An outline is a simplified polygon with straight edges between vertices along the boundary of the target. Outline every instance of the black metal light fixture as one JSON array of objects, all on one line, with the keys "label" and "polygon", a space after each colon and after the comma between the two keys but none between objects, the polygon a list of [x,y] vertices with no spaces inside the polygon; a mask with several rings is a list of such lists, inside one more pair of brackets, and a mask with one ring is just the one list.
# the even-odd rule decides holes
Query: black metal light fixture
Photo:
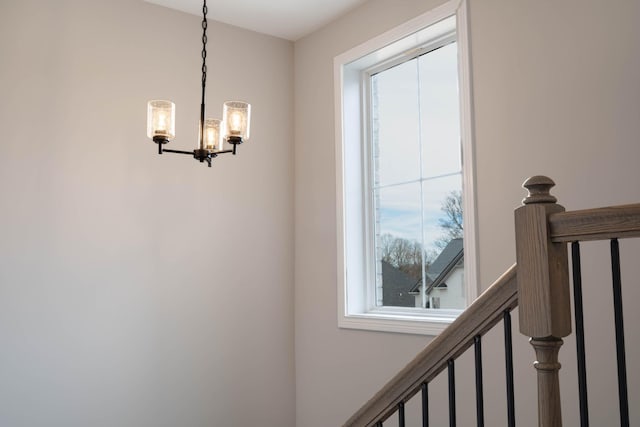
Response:
[{"label": "black metal light fixture", "polygon": [[[229,153],[236,154],[237,146],[249,139],[250,121],[250,104],[239,101],[226,101],[223,106],[223,120],[205,118],[205,92],[207,73],[206,59],[207,53],[206,49],[207,37],[206,33],[207,27],[207,10],[206,0],[203,1],[202,40],[202,96],[200,114],[200,124],[198,148],[192,151],[164,149],[163,145],[175,137],[175,106],[173,102],[166,100],[153,100],[148,102],[147,121],[147,134],[158,146],[158,154],[165,152],[191,155],[202,163],[206,161],[209,167],[213,158],[219,155]],[[231,145],[231,149],[224,149],[224,142]]]}]

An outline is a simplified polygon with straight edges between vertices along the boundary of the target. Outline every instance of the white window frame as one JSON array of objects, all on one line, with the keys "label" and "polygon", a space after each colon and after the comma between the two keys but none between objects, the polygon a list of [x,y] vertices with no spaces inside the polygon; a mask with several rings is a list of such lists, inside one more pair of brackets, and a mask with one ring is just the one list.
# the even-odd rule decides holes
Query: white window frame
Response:
[{"label": "white window frame", "polygon": [[337,251],[338,327],[345,328],[432,335],[438,334],[460,314],[462,310],[427,309],[404,307],[375,307],[375,278],[371,274],[373,241],[371,208],[365,189],[368,167],[368,102],[364,76],[374,65],[397,60],[403,56],[416,56],[415,49],[447,34],[442,22],[455,15],[455,29],[458,54],[463,183],[464,243],[466,300],[468,305],[478,296],[474,152],[472,125],[472,107],[467,12],[467,0],[450,0],[442,5],[411,20],[334,58],[336,141]]}]

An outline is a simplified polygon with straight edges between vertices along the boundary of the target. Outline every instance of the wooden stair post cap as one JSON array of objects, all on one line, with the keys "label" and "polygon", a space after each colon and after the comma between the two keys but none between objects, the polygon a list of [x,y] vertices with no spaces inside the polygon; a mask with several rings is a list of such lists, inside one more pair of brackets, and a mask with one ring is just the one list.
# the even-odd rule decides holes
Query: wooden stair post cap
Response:
[{"label": "wooden stair post cap", "polygon": [[522,200],[522,204],[545,203],[557,203],[557,198],[550,194],[550,189],[556,184],[553,180],[545,176],[538,175],[529,178],[521,185],[528,190],[528,196]]}]

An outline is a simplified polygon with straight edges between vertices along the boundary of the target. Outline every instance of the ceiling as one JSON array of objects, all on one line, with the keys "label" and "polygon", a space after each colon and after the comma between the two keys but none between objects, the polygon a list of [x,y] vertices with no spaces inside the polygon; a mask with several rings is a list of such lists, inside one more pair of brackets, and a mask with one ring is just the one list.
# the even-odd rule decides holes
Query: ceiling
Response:
[{"label": "ceiling", "polygon": [[[210,0],[208,4],[208,11],[207,18],[254,31],[294,41],[318,29],[367,0]],[[196,15],[202,16],[202,0],[146,0],[145,1],[166,7]]]}]

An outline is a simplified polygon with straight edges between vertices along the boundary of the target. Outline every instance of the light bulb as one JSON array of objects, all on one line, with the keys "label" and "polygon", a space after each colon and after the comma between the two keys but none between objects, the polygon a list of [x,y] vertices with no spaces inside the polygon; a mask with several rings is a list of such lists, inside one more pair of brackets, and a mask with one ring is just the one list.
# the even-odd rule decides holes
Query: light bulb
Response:
[{"label": "light bulb", "polygon": [[221,120],[215,119],[206,119],[204,123],[204,135],[203,148],[211,152],[218,150],[221,143]]},{"label": "light bulb", "polygon": [[242,117],[240,113],[235,111],[231,114],[230,119],[230,123],[229,130],[231,135],[240,135],[242,124]]},{"label": "light bulb", "polygon": [[157,125],[156,134],[162,134],[166,133],[166,116],[163,112],[159,112],[158,117],[158,123]]}]

